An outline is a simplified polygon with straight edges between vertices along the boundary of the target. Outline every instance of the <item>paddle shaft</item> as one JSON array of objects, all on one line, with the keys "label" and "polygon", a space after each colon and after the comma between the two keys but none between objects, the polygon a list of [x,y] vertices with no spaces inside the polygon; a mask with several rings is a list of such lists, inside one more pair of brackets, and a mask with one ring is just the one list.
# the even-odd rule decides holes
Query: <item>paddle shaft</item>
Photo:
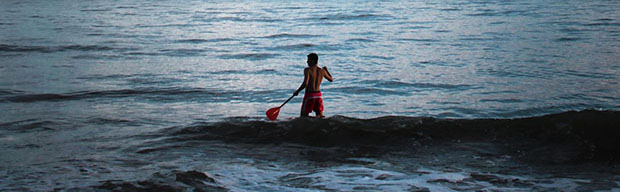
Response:
[{"label": "paddle shaft", "polygon": [[292,99],[295,95],[293,95],[287,99],[280,107],[281,108],[282,107]]}]

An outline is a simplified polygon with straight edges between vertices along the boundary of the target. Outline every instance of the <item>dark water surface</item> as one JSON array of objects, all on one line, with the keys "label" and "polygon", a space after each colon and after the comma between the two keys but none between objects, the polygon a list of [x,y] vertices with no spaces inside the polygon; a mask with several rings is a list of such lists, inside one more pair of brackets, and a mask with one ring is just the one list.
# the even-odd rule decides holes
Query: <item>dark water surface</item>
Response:
[{"label": "dark water surface", "polygon": [[[229,190],[234,191],[424,191],[473,191],[477,190],[530,191],[619,190],[620,181],[616,145],[618,111],[620,103],[620,2],[614,1],[400,1],[307,2],[303,1],[76,1],[6,1],[0,3],[0,191],[170,190],[175,191]],[[297,119],[301,97],[295,98],[281,110],[279,123],[265,122],[264,111],[284,101],[301,83],[306,55],[311,52],[319,53],[319,66],[328,66],[335,79],[333,83],[325,82],[322,88],[328,119],[321,121]]]}]

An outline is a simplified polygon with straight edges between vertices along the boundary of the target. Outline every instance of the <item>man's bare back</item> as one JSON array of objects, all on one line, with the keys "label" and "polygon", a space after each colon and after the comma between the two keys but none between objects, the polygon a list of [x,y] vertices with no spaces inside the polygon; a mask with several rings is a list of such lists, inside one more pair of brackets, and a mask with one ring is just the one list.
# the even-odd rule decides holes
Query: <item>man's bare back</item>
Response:
[{"label": "man's bare back", "polygon": [[304,69],[304,80],[300,86],[293,94],[296,96],[299,92],[305,88],[305,93],[304,98],[302,102],[302,107],[300,117],[308,116],[309,112],[316,111],[316,116],[320,118],[324,117],[322,111],[323,113],[322,95],[320,91],[320,86],[324,77],[325,78],[332,83],[333,79],[327,68],[328,67],[318,68],[318,56],[314,53],[308,54],[308,67]]},{"label": "man's bare back", "polygon": [[305,91],[315,92],[319,92],[320,90],[320,86],[323,79],[324,78],[328,79],[331,83],[333,80],[331,76],[327,71],[327,68],[322,69],[315,65],[310,67],[305,68],[304,73],[304,82],[306,85]]}]

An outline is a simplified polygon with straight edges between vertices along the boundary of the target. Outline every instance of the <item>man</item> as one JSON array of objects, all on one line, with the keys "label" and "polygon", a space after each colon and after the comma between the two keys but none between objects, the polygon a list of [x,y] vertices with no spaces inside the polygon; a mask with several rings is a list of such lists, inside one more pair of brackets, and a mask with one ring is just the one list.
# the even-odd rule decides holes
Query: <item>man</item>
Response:
[{"label": "man", "polygon": [[300,117],[308,117],[309,113],[315,110],[316,118],[324,118],[323,111],[322,95],[320,91],[320,86],[323,79],[324,78],[333,83],[333,79],[327,68],[328,67],[318,68],[318,55],[315,53],[310,53],[307,57],[307,61],[308,67],[304,69],[304,80],[298,89],[294,93],[295,96],[298,95],[301,90],[305,88],[305,94],[302,103]]}]

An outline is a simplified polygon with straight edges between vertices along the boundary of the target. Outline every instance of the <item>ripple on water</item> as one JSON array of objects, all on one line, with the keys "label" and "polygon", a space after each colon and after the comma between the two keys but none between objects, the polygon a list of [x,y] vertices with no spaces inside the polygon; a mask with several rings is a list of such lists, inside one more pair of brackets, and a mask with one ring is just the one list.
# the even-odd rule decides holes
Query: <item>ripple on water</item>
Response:
[{"label": "ripple on water", "polygon": [[295,39],[297,38],[302,39],[319,37],[323,37],[325,35],[320,35],[304,34],[300,34],[285,33],[281,33],[277,34],[263,36],[259,38],[274,39]]},{"label": "ripple on water", "polygon": [[197,44],[201,43],[218,42],[237,41],[238,41],[238,39],[230,38],[219,38],[207,39],[193,38],[191,39],[182,39],[176,40],[173,42],[182,43],[188,43]]},{"label": "ripple on water", "polygon": [[242,53],[238,54],[222,54],[218,56],[218,58],[225,59],[241,59],[253,61],[270,59],[275,58],[276,58],[281,55],[280,54],[274,53]]},{"label": "ripple on water", "polygon": [[480,88],[472,85],[462,84],[457,84],[435,83],[409,82],[398,81],[394,80],[365,80],[358,83],[365,85],[374,85],[371,87],[394,88],[411,88],[420,89],[437,90],[441,90],[443,89],[448,90],[461,91]]}]

